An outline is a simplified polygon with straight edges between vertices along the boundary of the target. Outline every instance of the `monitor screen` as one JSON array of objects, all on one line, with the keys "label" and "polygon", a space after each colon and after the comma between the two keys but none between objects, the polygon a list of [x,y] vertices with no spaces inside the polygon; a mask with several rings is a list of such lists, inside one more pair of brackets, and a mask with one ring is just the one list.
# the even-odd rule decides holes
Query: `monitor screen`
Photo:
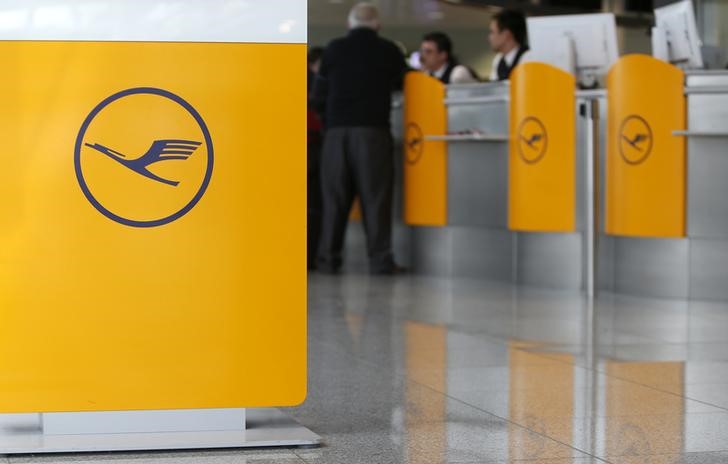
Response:
[{"label": "monitor screen", "polygon": [[529,60],[545,62],[561,68],[565,69],[564,63],[570,59],[573,63],[573,71],[580,77],[587,75],[594,77],[605,74],[609,68],[618,58],[615,15],[609,13],[597,14],[551,16],[528,18],[528,29],[531,52]]},{"label": "monitor screen", "polygon": [[[664,35],[664,39],[667,43],[667,55],[668,61],[689,69],[698,69],[703,67],[703,63],[701,51],[701,43],[698,32],[692,0],[684,0],[655,10],[655,16],[656,28]],[[659,37],[653,37],[653,55],[659,58],[658,53],[664,53],[662,44],[656,44]]]}]

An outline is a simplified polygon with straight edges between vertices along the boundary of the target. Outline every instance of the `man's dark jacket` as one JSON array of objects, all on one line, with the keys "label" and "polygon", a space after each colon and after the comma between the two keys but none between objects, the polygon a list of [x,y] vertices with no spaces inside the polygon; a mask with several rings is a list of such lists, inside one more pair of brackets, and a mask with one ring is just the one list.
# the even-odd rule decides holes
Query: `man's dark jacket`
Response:
[{"label": "man's dark jacket", "polygon": [[316,80],[313,97],[317,110],[323,115],[326,128],[343,127],[390,127],[391,100],[392,91],[402,88],[403,77],[407,69],[404,57],[399,49],[394,43],[378,36],[376,31],[366,28],[357,28],[350,31],[348,35],[330,43],[323,54],[319,74]]}]

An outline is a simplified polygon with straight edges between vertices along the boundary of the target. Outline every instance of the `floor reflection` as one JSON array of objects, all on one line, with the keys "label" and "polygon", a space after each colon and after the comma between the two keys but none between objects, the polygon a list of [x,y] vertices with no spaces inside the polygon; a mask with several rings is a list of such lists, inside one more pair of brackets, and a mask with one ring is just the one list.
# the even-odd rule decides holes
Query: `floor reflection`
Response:
[{"label": "floor reflection", "polygon": [[[574,375],[573,356],[569,354],[555,354],[556,359],[546,358],[525,350],[530,349],[533,343],[525,341],[510,341],[509,346],[509,419],[519,425],[542,435],[548,436],[562,443],[570,443],[573,436],[573,428],[570,420],[558,421],[558,418],[571,418],[574,414]],[[543,450],[539,448],[540,443],[517,443],[509,436],[509,456],[513,459],[535,459],[542,455]]]},{"label": "floor reflection", "polygon": [[[682,400],[684,389],[684,362],[621,362],[617,360],[605,360],[607,377],[604,391],[606,408],[605,441],[605,456],[640,456],[658,454],[666,455],[682,453],[684,449],[684,404]],[[640,385],[662,384],[669,386],[675,396],[674,401],[664,402],[661,396],[653,395]],[[625,382],[618,379],[629,378],[632,382]]]},{"label": "floor reflection", "polygon": [[[406,354],[406,370],[414,374],[410,377],[413,382],[406,385],[407,437],[407,455],[409,462],[427,462],[428,457],[440,462],[445,459],[446,437],[446,396],[438,395],[430,398],[414,393],[416,383],[424,384],[437,391],[447,393],[447,328],[439,325],[430,325],[414,322],[405,322],[404,327]],[[427,433],[422,432],[421,417],[431,418],[426,427]],[[424,454],[420,450],[428,450]]]},{"label": "floor reflection", "polygon": [[310,285],[311,384],[308,402],[290,413],[323,436],[328,446],[315,452],[299,452],[300,457],[311,462],[512,463],[728,463],[728,322],[728,304],[685,302],[603,295],[591,306],[580,295],[464,280],[413,278],[380,279],[357,275],[340,277],[313,276]]}]

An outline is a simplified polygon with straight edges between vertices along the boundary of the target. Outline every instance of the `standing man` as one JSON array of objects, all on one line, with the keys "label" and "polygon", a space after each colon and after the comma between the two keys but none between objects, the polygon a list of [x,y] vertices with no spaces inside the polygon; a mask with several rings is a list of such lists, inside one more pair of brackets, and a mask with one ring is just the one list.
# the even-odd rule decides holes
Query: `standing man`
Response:
[{"label": "standing man", "polygon": [[407,69],[403,54],[394,43],[379,37],[380,22],[377,8],[369,3],[359,3],[352,8],[348,21],[350,30],[347,36],[333,41],[324,53],[314,91],[317,105],[324,115],[326,130],[321,162],[321,178],[323,201],[323,215],[318,264],[318,270],[335,274],[342,266],[342,251],[348,218],[354,197],[358,195],[361,202],[363,222],[367,238],[368,254],[371,274],[394,274],[400,270],[395,263],[392,250],[392,210],[394,167],[393,144],[390,128],[391,93],[402,86],[403,77]]},{"label": "standing man", "polygon": [[444,33],[440,32],[433,32],[424,36],[420,47],[420,60],[422,65],[422,69],[427,72],[430,76],[437,78],[445,84],[471,83],[478,82],[477,76],[472,70],[465,66],[458,64],[453,55],[453,46],[450,37]]},{"label": "standing man", "polygon": [[494,59],[490,77],[490,81],[497,81],[508,80],[512,71],[520,62],[524,61],[524,55],[528,52],[527,39],[527,28],[525,16],[519,11],[505,9],[494,15],[490,23],[489,32],[489,41],[492,48],[497,54]]}]

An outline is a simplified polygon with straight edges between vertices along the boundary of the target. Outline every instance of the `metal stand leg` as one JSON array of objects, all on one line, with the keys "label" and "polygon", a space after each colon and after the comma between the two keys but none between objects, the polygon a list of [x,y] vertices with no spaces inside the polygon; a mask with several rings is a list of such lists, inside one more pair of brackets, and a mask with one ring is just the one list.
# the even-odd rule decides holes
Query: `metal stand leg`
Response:
[{"label": "metal stand leg", "polygon": [[599,216],[600,189],[599,180],[599,148],[598,144],[599,134],[599,101],[595,99],[586,102],[586,119],[587,123],[586,140],[586,149],[587,157],[586,162],[587,196],[586,207],[587,211],[586,220],[586,296],[591,300],[595,298],[597,291],[597,279],[598,243],[600,225]]}]

